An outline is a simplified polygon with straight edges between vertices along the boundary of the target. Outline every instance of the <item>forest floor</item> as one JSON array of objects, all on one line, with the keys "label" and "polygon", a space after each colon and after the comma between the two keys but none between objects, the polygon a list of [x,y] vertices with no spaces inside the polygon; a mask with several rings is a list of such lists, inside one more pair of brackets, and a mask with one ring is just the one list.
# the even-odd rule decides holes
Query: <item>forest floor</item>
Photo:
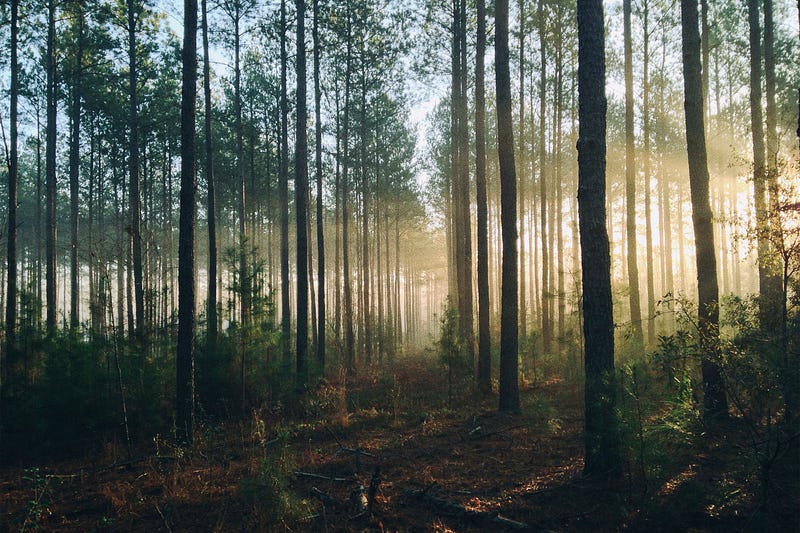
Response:
[{"label": "forest floor", "polygon": [[[0,531],[363,531],[632,531],[683,531],[800,530],[797,479],[781,485],[767,500],[760,498],[756,470],[744,461],[736,426],[719,437],[666,451],[668,467],[648,465],[643,477],[641,465],[627,464],[624,478],[611,488],[583,478],[582,393],[579,386],[557,379],[523,387],[521,414],[498,414],[495,398],[476,399],[467,394],[449,403],[445,375],[435,363],[419,359],[399,361],[393,373],[365,373],[346,391],[339,380],[324,381],[311,393],[299,420],[278,408],[260,408],[244,421],[200,424],[193,450],[174,448],[166,437],[157,437],[128,456],[121,447],[108,443],[104,452],[91,457],[0,469]],[[769,510],[757,504],[768,500]]]}]

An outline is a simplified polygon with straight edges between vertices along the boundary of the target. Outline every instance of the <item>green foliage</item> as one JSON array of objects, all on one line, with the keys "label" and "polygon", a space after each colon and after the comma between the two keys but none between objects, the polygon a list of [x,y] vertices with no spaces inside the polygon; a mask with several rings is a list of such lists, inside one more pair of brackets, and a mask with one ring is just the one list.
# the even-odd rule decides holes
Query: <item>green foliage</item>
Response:
[{"label": "green foliage", "polygon": [[440,336],[437,342],[438,348],[439,361],[447,369],[448,385],[448,402],[452,404],[456,386],[472,374],[472,361],[468,360],[468,353],[466,344],[459,331],[459,319],[457,310],[452,305],[448,297],[440,321]]},{"label": "green foliage", "polygon": [[34,530],[38,530],[42,519],[46,520],[50,503],[52,485],[56,485],[60,482],[55,478],[49,478],[41,474],[39,468],[35,467],[31,467],[26,469],[22,479],[31,485],[32,493],[32,498],[27,501],[27,515],[19,530],[21,533],[29,529]]},{"label": "green foliage", "polygon": [[[235,411],[235,406],[245,407],[245,403],[256,405],[264,401],[280,397],[289,391],[292,382],[290,369],[284,367],[279,356],[280,331],[276,326],[275,317],[276,313],[273,290],[265,287],[265,262],[258,258],[257,249],[246,244],[249,256],[247,271],[242,275],[239,268],[240,247],[228,248],[225,253],[226,266],[233,274],[233,282],[227,288],[230,294],[228,314],[230,319],[227,328],[221,331],[218,339],[204,339],[198,349],[198,395],[203,408],[208,414],[228,415]],[[246,323],[236,319],[233,303],[241,300],[244,291],[248,291],[250,304],[250,320]]]},{"label": "green foliage", "polygon": [[290,479],[294,468],[287,445],[288,432],[280,433],[282,444],[282,452],[275,455],[269,454],[263,459],[255,476],[240,481],[238,489],[239,495],[254,507],[254,520],[253,527],[259,529],[275,526],[282,523],[293,523],[309,513],[310,507],[308,502],[298,497],[290,486]]},{"label": "green foliage", "polygon": [[128,428],[135,436],[169,431],[174,394],[174,350],[168,337],[153,339],[146,348],[132,341],[113,342],[93,335],[84,329],[56,332],[48,337],[34,328],[9,356],[8,380],[3,389],[2,407],[9,453],[4,459],[45,454],[64,455],[81,454],[110,440],[124,440],[124,420],[122,402],[126,401]]}]

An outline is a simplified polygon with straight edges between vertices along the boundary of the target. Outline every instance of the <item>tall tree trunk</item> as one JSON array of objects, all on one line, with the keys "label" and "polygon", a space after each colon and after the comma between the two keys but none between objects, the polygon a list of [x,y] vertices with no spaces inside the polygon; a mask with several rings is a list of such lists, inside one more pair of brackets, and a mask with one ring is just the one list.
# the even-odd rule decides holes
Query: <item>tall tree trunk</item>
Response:
[{"label": "tall tree trunk", "polygon": [[718,288],[712,217],[709,201],[709,181],[703,115],[703,104],[700,59],[700,39],[698,25],[697,0],[681,0],[682,42],[684,81],[684,101],[693,226],[695,235],[696,265],[698,285],[698,314],[702,355],[702,371],[705,415],[709,417],[722,417],[727,415],[727,404],[721,371],[715,358],[718,347]]},{"label": "tall tree trunk", "polygon": [[[566,306],[565,281],[565,252],[563,229],[563,188],[562,158],[563,130],[562,126],[563,110],[563,42],[559,39],[556,44],[556,55],[555,60],[556,80],[555,89],[556,93],[555,104],[555,170],[556,196],[555,200],[556,214],[557,249],[559,250],[557,266],[557,327],[558,350],[562,350],[565,338]],[[562,23],[562,14],[559,7],[556,18],[556,33],[560,35],[563,30]]]},{"label": "tall tree trunk", "polygon": [[585,352],[585,475],[609,478],[617,477],[621,471],[615,407],[613,318],[611,293],[609,244],[606,223],[605,199],[606,123],[604,18],[602,0],[577,0],[578,40],[579,138],[577,143],[579,171],[578,202],[581,249]]},{"label": "tall tree trunk", "polygon": [[477,27],[475,85],[475,124],[477,231],[477,273],[478,295],[478,328],[479,332],[478,343],[477,382],[479,390],[484,393],[491,393],[491,350],[488,261],[488,212],[486,182],[485,98],[485,89],[484,85],[485,75],[484,59],[486,43],[486,13],[485,0],[477,0]]},{"label": "tall tree trunk", "polygon": [[315,112],[315,158],[316,192],[317,199],[316,208],[316,231],[318,255],[317,329],[317,346],[316,355],[320,370],[324,376],[326,349],[326,335],[325,266],[325,260],[323,206],[322,138],[321,111],[320,62],[321,45],[318,30],[319,8],[319,0],[312,0],[313,18],[313,64]]},{"label": "tall tree trunk", "polygon": [[527,335],[526,274],[525,260],[526,254],[524,233],[525,209],[526,205],[525,194],[525,187],[527,164],[525,129],[525,38],[525,0],[519,0],[519,22],[520,26],[518,38],[519,58],[519,150],[516,159],[518,166],[518,175],[519,183],[517,187],[519,228],[520,232],[523,236],[519,239],[519,255],[522,259],[519,263],[519,333],[524,339]]},{"label": "tall tree trunk", "polygon": [[511,90],[509,60],[508,27],[509,6],[507,0],[498,0],[496,4],[496,33],[495,52],[498,129],[498,153],[500,166],[502,242],[503,246],[502,273],[499,407],[500,411],[518,411],[520,406],[518,384],[518,271],[517,264],[516,175],[514,156],[514,144],[511,105]]},{"label": "tall tree trunk", "polygon": [[344,112],[342,131],[342,153],[340,158],[342,167],[341,175],[342,197],[342,252],[343,274],[343,292],[345,343],[344,362],[348,373],[355,373],[355,364],[352,293],[351,287],[349,255],[349,150],[349,131],[352,58],[352,24],[349,0],[347,4],[347,40],[346,44]]},{"label": "tall tree trunk", "polygon": [[748,0],[748,13],[750,49],[750,100],[753,159],[754,202],[756,222],[759,292],[759,317],[762,327],[769,331],[779,311],[777,294],[774,293],[771,272],[773,268],[771,249],[767,235],[769,231],[767,189],[768,176],[765,152],[761,78],[762,78],[762,58],[761,33],[759,17],[758,0]]},{"label": "tall tree trunk", "polygon": [[288,370],[291,362],[291,327],[290,304],[289,267],[289,239],[288,164],[288,107],[287,84],[287,49],[286,36],[287,32],[286,9],[286,0],[281,0],[280,15],[281,50],[280,54],[281,68],[281,93],[280,97],[281,119],[281,151],[279,183],[280,225],[281,314],[281,337],[283,366]]},{"label": "tall tree trunk", "polygon": [[[11,0],[10,29],[10,73],[11,77],[10,88],[10,146],[8,164],[8,210],[7,221],[8,225],[7,252],[7,291],[5,320],[6,328],[6,357],[10,354],[16,343],[17,309],[17,254],[16,250],[17,234],[17,199],[18,175],[18,105],[19,83],[18,42],[18,0]],[[0,365],[0,381],[4,374],[4,369]]]},{"label": "tall tree trunk", "polygon": [[651,189],[650,118],[649,48],[649,9],[648,0],[644,0],[642,6],[643,42],[643,77],[642,116],[644,189],[646,244],[646,279],[648,296],[647,309],[647,347],[655,346],[655,300],[653,256],[653,243],[651,211]]},{"label": "tall tree trunk", "polygon": [[196,167],[196,97],[197,67],[197,0],[184,0],[184,29],[182,59],[181,148],[181,171],[179,257],[178,340],[176,363],[176,439],[179,444],[191,444],[193,439],[194,383],[195,290],[195,260],[194,256]]},{"label": "tall tree trunk", "polygon": [[217,249],[215,179],[213,170],[212,117],[211,86],[208,29],[207,0],[201,0],[202,18],[203,62],[204,94],[205,174],[207,185],[207,218],[208,240],[208,256],[207,333],[210,353],[214,353],[218,335],[217,290]]},{"label": "tall tree trunk", "polygon": [[457,303],[459,318],[459,331],[464,339],[468,353],[467,357],[471,360],[474,349],[472,286],[472,273],[469,186],[467,103],[466,86],[466,27],[465,0],[455,0],[453,4],[452,49],[451,117],[452,141],[451,149],[452,191],[454,254],[455,259]]},{"label": "tall tree trunk", "polygon": [[367,105],[366,67],[363,63],[364,51],[363,34],[360,44],[362,60],[360,75],[361,103],[360,108],[360,155],[361,201],[361,223],[362,227],[361,252],[361,269],[362,273],[361,284],[363,327],[364,357],[367,365],[372,363],[372,329],[370,283],[369,252],[369,234],[368,215],[369,195],[367,175],[367,134],[366,121]]},{"label": "tall tree trunk", "polygon": [[296,0],[297,20],[297,41],[296,72],[297,76],[296,103],[295,184],[296,237],[297,241],[297,292],[296,311],[297,315],[296,362],[296,388],[300,393],[304,390],[308,377],[308,369],[307,365],[309,305],[308,252],[307,226],[308,222],[307,203],[308,199],[307,118],[305,23],[305,0]]},{"label": "tall tree trunk", "polygon": [[634,109],[631,22],[631,0],[623,0],[624,26],[624,66],[625,88],[625,124],[626,156],[625,160],[626,190],[626,207],[627,263],[629,283],[629,298],[631,321],[633,332],[633,341],[640,347],[643,343],[643,335],[641,318],[639,280],[637,257],[636,206],[636,179],[634,133]]},{"label": "tall tree trunk", "polygon": [[[770,213],[774,213],[778,208],[778,192],[777,188],[779,147],[777,130],[776,87],[773,4],[772,0],[763,0],[764,18],[764,69],[766,106],[765,111],[766,133],[766,160],[765,175],[768,199],[767,206]],[[767,300],[769,317],[780,316],[785,298],[785,293],[782,289],[779,260],[771,257],[767,277],[767,293],[763,298]],[[780,320],[773,320],[765,322],[774,336],[779,336],[783,325]]]},{"label": "tall tree trunk", "polygon": [[70,328],[74,330],[78,328],[80,320],[79,313],[79,280],[78,247],[79,181],[81,108],[82,90],[82,79],[85,19],[82,2],[78,2],[76,6],[77,11],[75,20],[76,44],[75,62],[72,80],[72,97],[70,114],[71,124],[69,156],[70,210]]},{"label": "tall tree trunk", "polygon": [[144,333],[144,304],[143,263],[141,229],[141,203],[139,157],[138,102],[138,73],[136,32],[138,23],[136,0],[127,0],[128,19],[129,87],[129,178],[130,212],[129,221],[132,244],[133,275],[135,306],[135,335],[141,340]]},{"label": "tall tree trunk", "polygon": [[539,163],[540,169],[540,203],[541,269],[541,306],[543,351],[548,354],[551,350],[552,330],[549,308],[550,291],[549,280],[549,266],[550,262],[547,235],[547,183],[545,167],[546,163],[546,97],[546,50],[545,21],[543,0],[539,0],[538,7],[540,47],[541,74],[539,91],[540,103]]},{"label": "tall tree trunk", "polygon": [[55,20],[56,7],[55,0],[48,0],[48,23],[46,53],[46,122],[46,152],[45,156],[46,170],[46,259],[46,324],[48,335],[54,334],[56,327],[56,255],[55,251],[56,229],[56,130],[57,126],[56,87]]}]

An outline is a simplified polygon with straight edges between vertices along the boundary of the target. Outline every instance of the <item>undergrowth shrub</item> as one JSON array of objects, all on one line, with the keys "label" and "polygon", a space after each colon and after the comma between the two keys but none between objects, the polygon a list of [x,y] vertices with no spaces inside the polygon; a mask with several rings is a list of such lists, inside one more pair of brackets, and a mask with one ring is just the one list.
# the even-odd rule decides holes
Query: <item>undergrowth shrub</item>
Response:
[{"label": "undergrowth shrub", "polygon": [[310,514],[311,508],[309,502],[299,497],[291,487],[291,477],[295,468],[288,445],[288,432],[283,432],[278,434],[281,440],[280,452],[266,454],[259,464],[254,476],[239,481],[238,492],[241,498],[253,506],[253,517],[250,526],[255,529],[271,528],[281,524],[291,524]]},{"label": "undergrowth shrub", "polygon": [[454,397],[463,387],[465,383],[471,382],[472,370],[473,363],[470,357],[468,347],[459,330],[459,318],[457,310],[452,306],[448,297],[440,321],[440,336],[438,342],[438,354],[440,363],[444,366],[447,374],[448,394],[448,404],[452,404]]}]

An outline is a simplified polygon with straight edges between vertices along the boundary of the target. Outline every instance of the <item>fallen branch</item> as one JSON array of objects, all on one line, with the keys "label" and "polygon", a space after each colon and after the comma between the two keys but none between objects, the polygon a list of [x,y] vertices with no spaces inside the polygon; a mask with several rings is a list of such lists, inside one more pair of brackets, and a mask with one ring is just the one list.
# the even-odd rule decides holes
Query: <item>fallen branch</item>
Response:
[{"label": "fallen branch", "polygon": [[336,477],[326,476],[318,474],[306,472],[296,471],[293,474],[300,477],[307,477],[324,480],[338,482],[350,482],[354,481],[354,477]]},{"label": "fallen branch", "polygon": [[499,525],[513,529],[528,529],[528,525],[505,517],[494,511],[484,511],[468,509],[459,503],[444,499],[432,494],[428,490],[412,491],[411,497],[422,501],[449,514],[478,521],[484,521]]}]

